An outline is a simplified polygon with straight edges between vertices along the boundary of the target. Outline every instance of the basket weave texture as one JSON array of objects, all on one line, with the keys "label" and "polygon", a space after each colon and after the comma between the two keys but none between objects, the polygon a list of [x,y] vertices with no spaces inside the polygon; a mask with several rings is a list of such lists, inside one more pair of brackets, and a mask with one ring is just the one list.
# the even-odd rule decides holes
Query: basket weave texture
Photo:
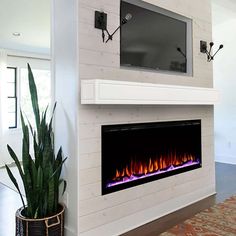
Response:
[{"label": "basket weave texture", "polygon": [[64,218],[65,206],[60,204],[59,213],[56,214],[52,216],[39,219],[31,219],[27,218],[22,215],[23,207],[17,210],[16,215],[16,236],[64,236]]}]

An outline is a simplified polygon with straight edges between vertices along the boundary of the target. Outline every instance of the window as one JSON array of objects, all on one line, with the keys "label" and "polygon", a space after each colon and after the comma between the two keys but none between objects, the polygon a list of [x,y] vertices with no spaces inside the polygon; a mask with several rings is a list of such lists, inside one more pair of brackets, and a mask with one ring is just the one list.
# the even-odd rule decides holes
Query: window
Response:
[{"label": "window", "polygon": [[[37,88],[40,113],[45,110],[45,109],[49,105],[48,114],[50,113],[51,97],[51,79],[50,70],[36,69],[32,69],[32,70]],[[27,118],[34,127],[35,122],[34,121],[34,116],[32,108],[30,95],[28,81],[28,70],[25,68],[21,68],[20,73],[20,106],[23,112],[27,117]]]},{"label": "window", "polygon": [[8,94],[7,111],[7,116],[8,126],[10,129],[17,128],[17,69],[14,67],[7,67],[7,90]]},{"label": "window", "polygon": [[30,122],[35,128],[33,109],[32,108],[31,99],[29,89],[27,64],[28,62],[31,66],[38,92],[38,96],[39,106],[40,112],[44,111],[48,105],[48,117],[50,118],[52,95],[52,84],[50,68],[50,60],[36,59],[38,58],[33,59],[25,58],[13,57],[9,57],[8,62],[7,69],[3,71],[5,75],[5,85],[6,89],[3,91],[6,91],[5,98],[8,98],[4,108],[5,112],[4,113],[5,127],[10,130],[20,132],[20,123],[21,125],[20,116],[20,110],[22,110],[24,117],[25,115]]}]

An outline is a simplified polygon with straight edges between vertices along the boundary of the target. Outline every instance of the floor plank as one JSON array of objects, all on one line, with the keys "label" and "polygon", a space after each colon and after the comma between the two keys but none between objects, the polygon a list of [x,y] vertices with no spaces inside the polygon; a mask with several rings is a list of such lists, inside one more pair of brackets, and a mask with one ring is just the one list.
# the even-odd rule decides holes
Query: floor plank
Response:
[{"label": "floor plank", "polygon": [[216,193],[217,191],[216,199],[216,203],[221,202],[228,198],[234,194],[236,194],[236,165],[225,164],[221,163],[216,163]]}]

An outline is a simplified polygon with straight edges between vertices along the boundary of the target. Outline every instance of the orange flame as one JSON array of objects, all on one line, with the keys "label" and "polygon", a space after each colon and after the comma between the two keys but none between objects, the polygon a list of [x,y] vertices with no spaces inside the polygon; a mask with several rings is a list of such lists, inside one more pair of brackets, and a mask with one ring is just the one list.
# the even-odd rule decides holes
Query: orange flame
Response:
[{"label": "orange flame", "polygon": [[159,157],[151,158],[151,156],[147,162],[143,161],[143,162],[132,159],[130,162],[130,164],[126,165],[126,167],[120,170],[116,169],[116,171],[113,180],[118,180],[124,177],[130,177],[133,175],[139,176],[144,175],[162,170],[168,168],[172,166],[176,166],[174,167],[180,166],[187,162],[196,160],[196,157],[191,154],[187,154],[179,155],[179,156],[175,153],[171,153],[167,155],[164,155],[166,156],[160,155]]}]

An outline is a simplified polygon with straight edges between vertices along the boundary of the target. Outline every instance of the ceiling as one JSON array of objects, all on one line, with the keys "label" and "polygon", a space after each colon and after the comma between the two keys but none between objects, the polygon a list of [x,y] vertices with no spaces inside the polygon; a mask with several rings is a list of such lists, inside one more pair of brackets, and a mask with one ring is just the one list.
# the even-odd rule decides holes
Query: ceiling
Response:
[{"label": "ceiling", "polygon": [[[0,48],[4,48],[13,50],[17,50],[36,53],[46,54],[50,54],[50,0],[0,0]],[[18,32],[22,35],[18,36],[13,36],[13,32]]]}]

